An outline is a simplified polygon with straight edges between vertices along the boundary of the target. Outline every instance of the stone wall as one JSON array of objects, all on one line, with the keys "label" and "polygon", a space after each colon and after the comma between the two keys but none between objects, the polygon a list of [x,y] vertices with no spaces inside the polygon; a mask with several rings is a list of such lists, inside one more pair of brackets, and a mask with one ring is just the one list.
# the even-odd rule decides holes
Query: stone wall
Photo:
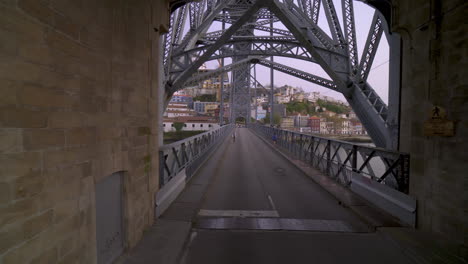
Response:
[{"label": "stone wall", "polygon": [[0,263],[96,263],[95,184],[115,172],[124,171],[124,219],[126,234],[126,249],[134,246],[141,237],[144,229],[154,222],[154,196],[158,186],[158,78],[159,42],[161,33],[167,29],[168,4],[164,1],[124,0],[0,0],[0,252]]},{"label": "stone wall", "polygon": [[[402,60],[401,150],[411,153],[411,166],[410,193],[418,199],[418,228],[441,234],[462,245],[459,249],[461,254],[468,256],[468,85],[468,62],[467,27],[466,22],[467,2],[463,0],[417,0],[411,1],[399,0],[395,2],[392,28],[403,36]],[[436,105],[447,109],[447,118],[455,122],[455,137],[424,136],[423,123],[429,119],[432,107]]]}]

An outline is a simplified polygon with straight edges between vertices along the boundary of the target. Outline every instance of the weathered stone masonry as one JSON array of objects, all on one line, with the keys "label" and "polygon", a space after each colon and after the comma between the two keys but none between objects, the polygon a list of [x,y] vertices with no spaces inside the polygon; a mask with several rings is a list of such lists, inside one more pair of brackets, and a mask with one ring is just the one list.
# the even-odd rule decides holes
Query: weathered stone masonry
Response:
[{"label": "weathered stone masonry", "polygon": [[124,171],[124,217],[127,248],[133,247],[141,237],[144,229],[153,223],[154,197],[158,184],[158,140],[158,64],[160,33],[167,29],[168,7],[167,1],[73,0],[0,0],[0,263],[96,263],[95,184],[115,172]]},{"label": "weathered stone masonry", "polygon": [[[401,150],[411,153],[410,193],[418,199],[418,229],[439,233],[460,244],[459,253],[468,257],[468,173],[468,75],[466,71],[468,64],[467,26],[466,22],[467,2],[462,0],[423,0],[413,1],[395,0],[393,29],[403,36],[403,46],[401,106]],[[455,122],[455,137],[428,137],[423,135],[423,123],[429,118],[431,109],[435,105],[441,106],[447,110],[447,118]]]}]

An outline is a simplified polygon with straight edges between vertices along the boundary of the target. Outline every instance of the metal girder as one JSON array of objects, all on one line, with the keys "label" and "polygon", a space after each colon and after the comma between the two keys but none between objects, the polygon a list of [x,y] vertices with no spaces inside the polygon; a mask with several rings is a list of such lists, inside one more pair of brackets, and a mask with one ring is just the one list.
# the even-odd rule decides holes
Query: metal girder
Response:
[{"label": "metal girder", "polygon": [[[203,0],[193,6],[190,16],[192,28],[180,42],[184,16],[181,8],[172,19],[173,30],[165,43],[165,57],[169,51],[172,55],[164,60],[170,67],[165,76],[166,84],[166,92],[169,96],[176,90],[228,71],[232,72],[232,79],[230,98],[232,104],[231,121],[240,115],[248,120],[250,116],[250,87],[251,77],[249,64],[256,63],[343,93],[378,147],[392,147],[389,142],[396,141],[388,138],[398,136],[389,119],[394,115],[378,95],[366,81],[384,28],[383,19],[375,14],[361,59],[358,57],[353,7],[352,0],[341,0],[343,20],[343,32],[332,0],[231,0],[225,1]],[[332,80],[324,78],[264,59],[270,56],[280,56],[300,59],[319,64]],[[196,74],[203,62],[232,56],[233,63],[208,73]],[[321,4],[323,4],[332,35],[328,36],[317,24]],[[231,24],[229,29],[206,33],[213,20]],[[270,20],[282,22],[288,30],[273,28]],[[269,32],[276,35],[266,36],[253,36],[254,30]],[[191,10],[187,5],[185,13]]]},{"label": "metal girder", "polygon": [[290,75],[319,85],[339,92],[339,91],[336,85],[330,80],[296,69],[279,63],[263,59],[259,59],[257,63],[259,64],[273,69]]},{"label": "metal girder", "polygon": [[[227,42],[218,50],[212,54],[208,60],[213,60],[225,57],[231,57],[236,55],[251,56],[279,56],[305,60],[312,62],[316,62],[306,48],[297,41],[292,42],[290,38],[277,36],[272,37],[266,36],[260,36],[256,37],[237,37]],[[183,71],[191,65],[203,54],[211,47],[211,45],[207,45],[179,54],[175,54],[172,60],[171,71],[172,74]],[[342,60],[346,60],[346,56],[342,54],[328,51],[324,49],[316,47],[317,52],[332,65],[338,66],[332,63],[338,58]],[[234,45],[242,43],[251,44],[251,49],[247,50],[242,50],[236,51],[233,49]]]},{"label": "metal girder", "polygon": [[197,28],[198,24],[198,18],[199,14],[200,4],[199,2],[193,2],[189,4],[189,8],[190,24],[190,28],[191,30],[195,30]]},{"label": "metal girder", "polygon": [[370,105],[372,105],[374,109],[382,119],[385,123],[387,121],[388,113],[388,108],[387,106],[375,91],[369,84],[369,83],[366,82],[359,85],[358,85],[363,93],[367,99]]},{"label": "metal girder", "polygon": [[306,30],[311,34],[308,39],[313,45],[322,47],[332,51],[338,51],[337,46],[331,38],[316,24],[310,19],[295,5],[291,5],[290,8],[287,8],[280,3],[273,0],[278,4],[282,6],[287,15],[286,16],[296,21],[298,28]]},{"label": "metal girder", "polygon": [[231,2],[231,0],[228,0],[224,1],[220,1],[218,5],[215,8],[203,21],[198,27],[189,31],[181,42],[179,46],[173,51],[175,52],[179,52],[187,48],[193,48],[193,47],[196,42],[208,29],[211,24],[214,20],[217,14],[222,11],[225,6]]},{"label": "metal girder", "polygon": [[184,27],[186,19],[186,14],[187,6],[182,6],[178,12],[176,21],[174,25],[172,26],[176,29],[174,31],[173,46],[178,45],[181,39],[181,37]]},{"label": "metal girder", "polygon": [[372,64],[376,54],[377,50],[383,31],[382,20],[377,12],[375,12],[371,25],[364,49],[360,62],[359,68],[359,72],[361,80],[366,81],[368,77]]},{"label": "metal girder", "polygon": [[251,63],[253,64],[257,63],[258,64],[290,75],[299,78],[319,85],[324,87],[337,91],[337,87],[332,81],[309,73],[302,71],[296,69],[285,65],[260,58],[254,57],[255,58],[249,57],[249,58],[241,60],[237,62],[218,68],[215,70],[204,73],[194,75],[185,82],[184,86],[188,87],[199,83],[208,79],[216,77],[228,72],[235,70]]},{"label": "metal girder", "polygon": [[351,74],[353,75],[357,74],[358,60],[358,56],[356,36],[355,25],[353,5],[353,0],[342,0],[343,22],[344,20],[345,35],[347,42],[348,53],[349,57],[349,61],[351,69]]},{"label": "metal girder", "polygon": [[385,121],[379,113],[377,109],[370,103],[369,99],[360,88],[356,83],[352,85],[357,86],[352,91],[352,96],[346,99],[358,117],[365,127],[368,133],[371,137],[375,145],[378,147],[384,148],[387,147],[387,140],[390,136],[390,132],[387,126]]},{"label": "metal girder", "polygon": [[311,17],[314,24],[316,24],[318,23],[318,19],[320,10],[321,0],[313,0],[312,7],[312,17]]},{"label": "metal girder", "polygon": [[304,26],[298,18],[288,9],[276,0],[271,1],[269,6],[272,11],[294,35],[297,39],[309,52],[316,61],[332,79],[342,93],[347,97],[352,93],[345,83],[347,79],[347,64],[348,64],[347,60],[339,56],[333,56],[332,60],[327,60],[322,56],[311,42],[311,41],[315,36],[310,28]]},{"label": "metal girder", "polygon": [[322,0],[326,16],[334,41],[338,43],[338,44],[342,49],[344,48],[346,43],[345,42],[342,32],[341,28],[337,15],[333,2],[333,0]]},{"label": "metal girder", "polygon": [[198,84],[199,83],[209,79],[214,78],[223,74],[227,72],[229,72],[249,64],[251,63],[251,58],[246,58],[248,59],[241,60],[234,63],[229,64],[211,71],[199,74],[195,74],[187,80],[184,84],[186,87]]},{"label": "metal girder", "polygon": [[[272,28],[260,25],[254,24],[248,24],[241,28],[248,27],[249,27],[253,26],[255,30],[266,31],[264,32],[269,32],[273,29],[273,33],[280,35],[293,37],[292,36],[292,35],[289,31],[275,28],[272,29]],[[210,32],[206,34],[205,35],[202,39],[207,39],[216,38],[223,34],[225,32],[222,30],[218,30],[216,31]]]},{"label": "metal girder", "polygon": [[250,19],[251,19],[252,15],[256,13],[262,6],[266,0],[259,0],[249,8],[230,28],[226,30],[224,34],[209,48],[200,56],[196,62],[195,62],[187,69],[181,74],[178,77],[172,84],[168,83],[166,84],[172,93],[178,89],[180,85],[184,84],[187,79],[205,62],[209,59],[209,57],[223,45],[242,25]]},{"label": "metal girder", "polygon": [[170,25],[169,32],[165,35],[164,39],[163,56],[163,65],[165,74],[167,75],[169,74],[170,66],[170,61],[172,58],[172,51],[173,35],[174,27],[173,27],[176,14],[177,13],[172,13],[170,19]]}]

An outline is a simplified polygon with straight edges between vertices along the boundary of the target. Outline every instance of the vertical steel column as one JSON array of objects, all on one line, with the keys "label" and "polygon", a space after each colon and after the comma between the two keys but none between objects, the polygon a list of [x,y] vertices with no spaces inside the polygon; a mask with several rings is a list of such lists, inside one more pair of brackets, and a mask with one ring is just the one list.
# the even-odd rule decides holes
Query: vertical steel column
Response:
[{"label": "vertical steel column", "polygon": [[[274,72],[273,68],[270,68],[270,81],[271,85],[270,100],[270,126],[273,126],[274,124],[274,81]],[[270,21],[270,36],[273,36],[273,16],[271,16]],[[274,62],[274,58],[275,57],[271,56],[270,59],[273,63]]]},{"label": "vertical steel column", "polygon": [[[224,123],[224,73],[221,73],[220,84],[220,104],[219,119],[220,125],[221,127]],[[222,29],[224,33],[225,27],[225,21],[223,18],[222,26]],[[224,56],[221,60],[221,66],[223,69],[224,65]],[[225,16],[225,10],[223,10],[223,17]]]},{"label": "vertical steel column", "polygon": [[257,83],[256,68],[256,64],[254,64],[254,81],[255,81],[254,85],[255,105],[255,123],[256,123],[258,118],[258,114],[257,109],[258,109],[257,98]]}]

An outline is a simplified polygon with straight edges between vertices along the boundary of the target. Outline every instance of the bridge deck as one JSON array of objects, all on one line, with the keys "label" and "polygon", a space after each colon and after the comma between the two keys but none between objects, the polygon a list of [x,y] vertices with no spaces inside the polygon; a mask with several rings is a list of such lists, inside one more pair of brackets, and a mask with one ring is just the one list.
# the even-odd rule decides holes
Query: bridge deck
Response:
[{"label": "bridge deck", "polygon": [[[398,247],[378,233],[370,232],[366,225],[353,213],[339,204],[337,200],[306,176],[302,172],[246,128],[236,128],[236,138],[235,142],[229,137],[215,152],[196,174],[184,191],[162,216],[160,221],[186,223],[191,221],[192,227],[183,247],[181,243],[177,258],[179,263],[353,263],[411,263]],[[131,263],[144,263],[136,261]]]}]

